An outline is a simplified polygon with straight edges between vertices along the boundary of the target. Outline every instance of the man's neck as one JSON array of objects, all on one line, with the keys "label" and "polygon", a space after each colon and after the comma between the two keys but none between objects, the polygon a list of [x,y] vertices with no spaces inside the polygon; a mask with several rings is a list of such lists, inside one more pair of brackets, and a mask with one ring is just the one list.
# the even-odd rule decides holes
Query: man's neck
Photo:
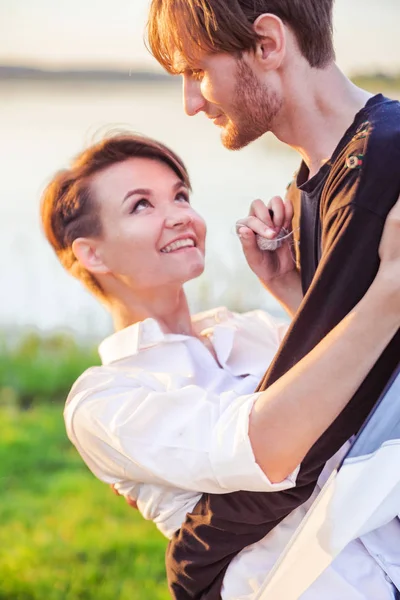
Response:
[{"label": "man's neck", "polygon": [[341,139],[354,120],[356,114],[364,107],[371,95],[367,92],[357,87],[333,64],[325,69],[310,69],[306,76],[293,75],[287,78],[289,92],[283,109],[277,121],[274,125],[273,132],[276,137],[299,152],[310,171],[310,177],[316,174],[324,163],[329,160]]}]

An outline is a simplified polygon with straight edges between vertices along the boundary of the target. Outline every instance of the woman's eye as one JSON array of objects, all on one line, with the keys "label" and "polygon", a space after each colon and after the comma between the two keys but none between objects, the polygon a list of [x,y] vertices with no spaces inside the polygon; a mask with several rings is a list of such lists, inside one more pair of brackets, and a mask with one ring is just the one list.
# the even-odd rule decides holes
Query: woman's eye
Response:
[{"label": "woman's eye", "polygon": [[131,214],[134,213],[139,212],[145,208],[146,208],[149,206],[151,206],[149,201],[147,199],[143,198],[134,203],[130,212]]},{"label": "woman's eye", "polygon": [[184,192],[178,193],[175,199],[176,200],[182,201],[188,203],[190,202],[188,194]]}]

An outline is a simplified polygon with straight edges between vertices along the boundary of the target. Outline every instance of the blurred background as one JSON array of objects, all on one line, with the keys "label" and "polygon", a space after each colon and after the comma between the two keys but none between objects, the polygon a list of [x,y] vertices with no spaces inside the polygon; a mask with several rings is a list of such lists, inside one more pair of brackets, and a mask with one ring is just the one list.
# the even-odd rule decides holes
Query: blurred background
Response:
[{"label": "blurred background", "polygon": [[[180,80],[165,75],[148,53],[143,42],[148,0],[74,0],[55,2],[48,0],[0,0],[0,416],[2,421],[0,443],[0,521],[0,600],[145,599],[167,598],[163,570],[164,541],[153,528],[89,474],[63,434],[62,403],[73,380],[88,366],[97,362],[96,343],[112,330],[109,317],[81,286],[63,271],[42,236],[38,215],[41,190],[54,172],[67,164],[73,155],[111,129],[128,128],[157,138],[170,146],[184,158],[193,180],[193,204],[208,222],[207,269],[202,277],[188,285],[189,301],[194,312],[222,304],[240,311],[260,306],[278,314],[279,309],[245,266],[234,230],[234,222],[246,213],[253,198],[269,199],[273,195],[283,193],[300,161],[297,155],[268,135],[239,153],[229,153],[220,143],[218,130],[206,118],[187,118],[182,111]],[[400,98],[400,0],[335,0],[335,34],[338,63],[349,76],[372,91],[382,91],[392,98]]]}]

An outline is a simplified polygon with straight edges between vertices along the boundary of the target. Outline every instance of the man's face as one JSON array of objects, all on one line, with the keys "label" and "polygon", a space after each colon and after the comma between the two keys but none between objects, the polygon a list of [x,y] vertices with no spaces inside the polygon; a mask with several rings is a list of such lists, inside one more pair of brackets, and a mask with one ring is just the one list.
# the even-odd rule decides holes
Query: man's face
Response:
[{"label": "man's face", "polygon": [[232,150],[241,149],[265,133],[272,130],[274,120],[279,112],[283,102],[276,91],[267,87],[265,83],[259,79],[246,59],[246,55],[239,58],[226,53],[204,54],[196,58],[196,66],[189,66],[177,56],[176,69],[183,77],[183,87],[184,107],[187,114],[193,116],[200,112],[204,112],[214,123],[222,129],[221,139],[225,147]]}]

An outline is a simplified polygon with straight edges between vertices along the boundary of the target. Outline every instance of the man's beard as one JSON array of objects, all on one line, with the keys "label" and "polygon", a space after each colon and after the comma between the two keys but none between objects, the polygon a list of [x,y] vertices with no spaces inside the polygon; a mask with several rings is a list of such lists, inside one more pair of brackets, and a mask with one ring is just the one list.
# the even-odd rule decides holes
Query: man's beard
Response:
[{"label": "man's beard", "polygon": [[275,92],[269,90],[261,84],[251,69],[243,60],[239,60],[236,77],[235,98],[230,113],[235,116],[233,121],[226,115],[228,122],[223,131],[221,137],[223,145],[229,150],[239,150],[258,138],[265,133],[271,130],[273,120],[281,109],[282,101]]}]

